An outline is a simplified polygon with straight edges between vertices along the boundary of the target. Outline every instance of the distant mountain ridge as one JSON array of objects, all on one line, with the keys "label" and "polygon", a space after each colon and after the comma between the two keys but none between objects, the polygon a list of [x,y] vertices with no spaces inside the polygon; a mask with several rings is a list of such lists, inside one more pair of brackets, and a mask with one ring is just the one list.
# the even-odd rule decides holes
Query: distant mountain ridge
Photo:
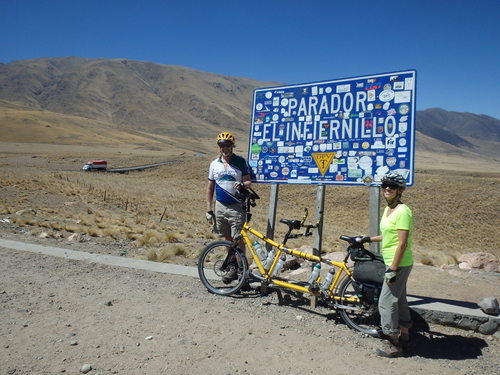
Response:
[{"label": "distant mountain ridge", "polygon": [[[193,139],[210,139],[221,129],[226,129],[245,136],[248,131],[253,90],[261,87],[281,85],[276,82],[261,82],[250,79],[213,74],[179,66],[173,66],[123,59],[87,59],[75,57],[24,60],[0,65],[0,101],[0,111],[8,111],[8,115],[0,117],[0,140],[6,136],[1,130],[7,127],[6,118],[17,121],[16,128],[36,126],[37,113],[46,116],[45,126],[50,126],[49,113],[71,116],[75,127],[79,118],[94,122],[93,126],[97,129],[101,126],[142,136],[162,136],[178,139],[188,136]],[[500,142],[500,120],[484,115],[452,112],[437,108],[417,112],[417,131],[442,143],[480,153],[483,144],[488,144],[488,152],[496,149],[492,143]],[[18,118],[15,114],[15,105],[19,105],[25,113]],[[28,111],[30,115],[29,121],[25,118]],[[60,119],[62,132],[64,120]],[[29,134],[26,128],[22,134]],[[16,139],[11,134],[9,140]]]},{"label": "distant mountain ridge", "polygon": [[464,113],[448,111],[438,108],[433,108],[418,112],[417,121],[417,130],[436,139],[459,146],[466,146],[470,147],[471,145],[464,137],[474,138],[479,140],[500,141],[500,120],[484,115],[478,115],[470,113]]},{"label": "distant mountain ridge", "polygon": [[219,129],[221,125],[232,124],[232,129],[241,129],[248,124],[248,109],[243,108],[243,103],[248,103],[248,94],[262,83],[248,79],[217,75],[177,66],[167,66],[145,62],[126,60],[86,59],[75,57],[63,58],[26,60],[0,65],[0,99],[20,102],[33,107],[59,113],[74,115],[115,124],[135,130],[181,136],[187,132],[194,136],[202,136],[206,134],[206,130]]}]

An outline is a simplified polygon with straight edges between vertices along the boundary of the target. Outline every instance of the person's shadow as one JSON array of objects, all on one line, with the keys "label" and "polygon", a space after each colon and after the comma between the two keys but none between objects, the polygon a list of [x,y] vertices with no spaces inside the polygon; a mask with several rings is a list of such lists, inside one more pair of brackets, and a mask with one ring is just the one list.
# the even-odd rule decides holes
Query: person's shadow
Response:
[{"label": "person's shadow", "polygon": [[[411,331],[411,346],[407,357],[417,356],[432,359],[440,359],[457,360],[474,359],[482,356],[482,349],[488,346],[486,341],[477,337],[468,337],[460,335],[450,335],[439,332],[431,331],[427,321],[414,310],[410,308],[413,324]],[[289,291],[274,290],[270,288],[268,292],[271,293],[276,292],[278,296],[278,305],[284,305],[291,306],[304,311],[321,315],[326,314],[315,311],[311,308],[309,299],[302,297],[300,293],[296,293]],[[263,295],[257,289],[246,293],[242,293],[238,298],[257,298]],[[342,323],[341,319],[335,311],[325,315],[328,319],[332,319],[337,323]]]},{"label": "person's shadow", "polygon": [[482,349],[488,346],[486,342],[482,339],[477,337],[467,337],[460,335],[450,335],[439,332],[431,331],[429,326],[421,316],[413,310],[411,311],[414,324],[411,330],[411,346],[409,356],[418,356],[431,359],[441,359],[456,360],[473,359],[482,356]]}]

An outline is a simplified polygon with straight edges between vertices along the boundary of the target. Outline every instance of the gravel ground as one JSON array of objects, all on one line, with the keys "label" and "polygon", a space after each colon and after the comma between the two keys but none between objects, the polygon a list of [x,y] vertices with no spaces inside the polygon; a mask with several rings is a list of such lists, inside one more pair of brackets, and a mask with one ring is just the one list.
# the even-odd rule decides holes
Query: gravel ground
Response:
[{"label": "gravel ground", "polygon": [[497,374],[500,367],[500,344],[498,336],[486,336],[449,327],[420,324],[414,333],[415,349],[410,357],[395,359],[377,358],[372,350],[380,344],[378,339],[367,337],[347,328],[332,311],[321,308],[312,309],[305,301],[283,298],[276,292],[263,297],[254,290],[234,297],[222,297],[209,294],[197,279],[75,261],[0,248],[2,260],[0,264],[0,374],[50,374],[63,373],[76,374],[86,370],[88,374],[301,374],[317,373],[356,374],[360,373],[383,374],[417,373],[434,374]]}]

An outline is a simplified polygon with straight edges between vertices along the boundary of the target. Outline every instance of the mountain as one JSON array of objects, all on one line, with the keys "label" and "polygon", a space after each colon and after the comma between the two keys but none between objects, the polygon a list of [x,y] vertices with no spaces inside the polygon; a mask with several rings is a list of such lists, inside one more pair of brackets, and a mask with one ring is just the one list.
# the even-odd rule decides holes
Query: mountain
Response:
[{"label": "mountain", "polygon": [[470,113],[463,113],[447,111],[439,108],[433,108],[417,112],[417,130],[423,134],[449,144],[459,147],[464,147],[470,149],[476,149],[487,144],[500,142],[500,120],[484,115],[478,115]]},{"label": "mountain", "polygon": [[[222,129],[228,129],[245,141],[248,131],[253,90],[260,87],[280,85],[276,82],[261,82],[245,78],[219,75],[178,66],[171,66],[125,59],[87,59],[75,57],[24,60],[0,65],[0,140],[12,142],[81,143],[103,143],[130,142],[136,144],[169,144],[177,147],[188,140],[191,145],[200,146]],[[417,112],[417,131],[425,136],[417,137],[417,147],[436,152],[450,150],[499,155],[500,121],[489,116],[446,111],[437,107]]]},{"label": "mountain", "polygon": [[128,60],[85,59],[76,57],[64,58],[26,60],[0,65],[0,99],[19,102],[34,108],[115,124],[127,129],[181,137],[188,133],[195,137],[203,137],[208,133],[216,131],[223,125],[231,124],[233,130],[244,130],[249,122],[249,113],[248,104],[252,90],[266,84],[248,79],[217,75],[177,66],[171,66]]}]

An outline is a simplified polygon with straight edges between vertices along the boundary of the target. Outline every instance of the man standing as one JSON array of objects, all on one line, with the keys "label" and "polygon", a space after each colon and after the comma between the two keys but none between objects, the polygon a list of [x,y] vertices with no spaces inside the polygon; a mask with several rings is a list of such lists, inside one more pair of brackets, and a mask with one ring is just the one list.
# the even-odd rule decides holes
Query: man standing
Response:
[{"label": "man standing", "polygon": [[[235,196],[235,192],[242,187],[249,188],[251,184],[250,170],[244,158],[233,153],[235,145],[235,138],[231,133],[223,132],[217,136],[217,143],[220,149],[220,156],[211,163],[209,168],[208,183],[206,193],[206,205],[207,209],[206,218],[211,224],[215,223],[218,233],[224,236],[225,240],[232,241],[240,232],[245,219],[245,211],[241,201]],[[214,192],[216,200],[214,210],[212,207]]]}]

